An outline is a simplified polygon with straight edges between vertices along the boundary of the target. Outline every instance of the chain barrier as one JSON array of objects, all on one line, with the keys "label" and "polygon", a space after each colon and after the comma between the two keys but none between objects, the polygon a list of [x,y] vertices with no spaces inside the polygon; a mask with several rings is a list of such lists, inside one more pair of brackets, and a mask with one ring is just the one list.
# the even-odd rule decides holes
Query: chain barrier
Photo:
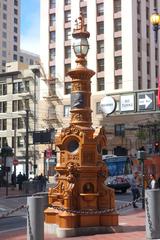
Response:
[{"label": "chain barrier", "polygon": [[23,209],[27,208],[27,205],[22,205],[14,209],[10,210],[7,212],[0,215],[0,219],[7,217],[12,214]]},{"label": "chain barrier", "polygon": [[139,198],[135,200],[125,204],[123,204],[120,206],[116,208],[108,209],[105,208],[100,210],[89,209],[85,210],[81,210],[67,209],[63,207],[55,206],[51,205],[50,207],[56,209],[54,210],[62,211],[70,213],[77,214],[81,215],[81,214],[85,215],[96,214],[94,215],[101,214],[105,214],[117,211],[119,211],[130,206],[139,201],[142,200],[142,197],[139,197]]},{"label": "chain barrier", "polygon": [[[52,205],[50,206],[49,207],[53,208],[59,211],[63,211],[76,214],[82,214],[86,215],[91,214],[104,214],[112,212],[119,211],[130,206],[139,201],[143,199],[140,197],[134,201],[128,202],[130,203],[123,204],[120,206],[116,208],[109,209],[93,210],[95,209],[79,210],[67,209],[63,207],[55,206]],[[7,212],[0,215],[0,219],[7,217],[12,214],[23,209],[25,209],[27,210],[27,214],[29,225],[30,227],[30,223],[29,210],[27,205],[22,205],[18,207]],[[31,228],[30,229],[31,231]]]}]

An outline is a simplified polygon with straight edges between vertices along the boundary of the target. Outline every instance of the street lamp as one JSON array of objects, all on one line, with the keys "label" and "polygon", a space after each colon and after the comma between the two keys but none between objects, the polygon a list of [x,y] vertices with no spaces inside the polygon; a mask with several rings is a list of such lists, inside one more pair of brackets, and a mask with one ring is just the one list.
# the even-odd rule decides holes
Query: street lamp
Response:
[{"label": "street lamp", "polygon": [[86,61],[85,58],[88,52],[89,48],[88,37],[89,39],[90,34],[89,32],[85,30],[84,21],[83,17],[80,14],[80,16],[76,22],[76,28],[74,30],[72,35],[74,39],[73,42],[73,49],[75,54],[77,58],[76,62],[81,64],[84,65],[85,65]]},{"label": "street lamp", "polygon": [[160,28],[160,15],[157,10],[157,7],[156,9],[155,7],[154,12],[150,17],[150,21],[153,26],[153,30],[155,33],[155,41],[157,44],[158,36],[158,31]]}]

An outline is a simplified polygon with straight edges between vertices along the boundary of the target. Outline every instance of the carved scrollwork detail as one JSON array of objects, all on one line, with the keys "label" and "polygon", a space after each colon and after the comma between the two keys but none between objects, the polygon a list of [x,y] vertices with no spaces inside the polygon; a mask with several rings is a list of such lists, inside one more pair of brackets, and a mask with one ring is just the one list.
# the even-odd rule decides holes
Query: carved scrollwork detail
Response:
[{"label": "carved scrollwork detail", "polygon": [[108,174],[108,169],[104,162],[102,161],[98,161],[96,165],[99,166],[100,166],[100,170],[98,171],[98,175],[103,178],[104,178],[104,180],[107,178]]}]

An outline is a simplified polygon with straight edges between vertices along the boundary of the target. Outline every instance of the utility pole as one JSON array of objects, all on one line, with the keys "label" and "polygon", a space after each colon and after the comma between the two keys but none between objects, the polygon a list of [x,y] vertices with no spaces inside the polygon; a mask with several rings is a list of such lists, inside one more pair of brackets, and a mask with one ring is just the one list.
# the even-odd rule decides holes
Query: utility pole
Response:
[{"label": "utility pole", "polygon": [[28,132],[29,128],[29,111],[30,110],[26,109],[26,122],[25,120],[26,124],[26,178],[28,179],[29,164],[29,157],[28,153],[29,141],[29,130]]}]

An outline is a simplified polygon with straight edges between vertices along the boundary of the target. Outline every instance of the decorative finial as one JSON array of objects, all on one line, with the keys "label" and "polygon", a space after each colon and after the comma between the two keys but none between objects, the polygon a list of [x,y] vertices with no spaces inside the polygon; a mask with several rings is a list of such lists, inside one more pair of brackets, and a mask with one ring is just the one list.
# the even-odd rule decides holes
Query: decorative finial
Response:
[{"label": "decorative finial", "polygon": [[76,30],[83,31],[84,31],[84,19],[81,13],[80,12],[80,17],[79,15],[78,19],[75,20],[75,29],[73,30],[75,30],[78,31]]}]

